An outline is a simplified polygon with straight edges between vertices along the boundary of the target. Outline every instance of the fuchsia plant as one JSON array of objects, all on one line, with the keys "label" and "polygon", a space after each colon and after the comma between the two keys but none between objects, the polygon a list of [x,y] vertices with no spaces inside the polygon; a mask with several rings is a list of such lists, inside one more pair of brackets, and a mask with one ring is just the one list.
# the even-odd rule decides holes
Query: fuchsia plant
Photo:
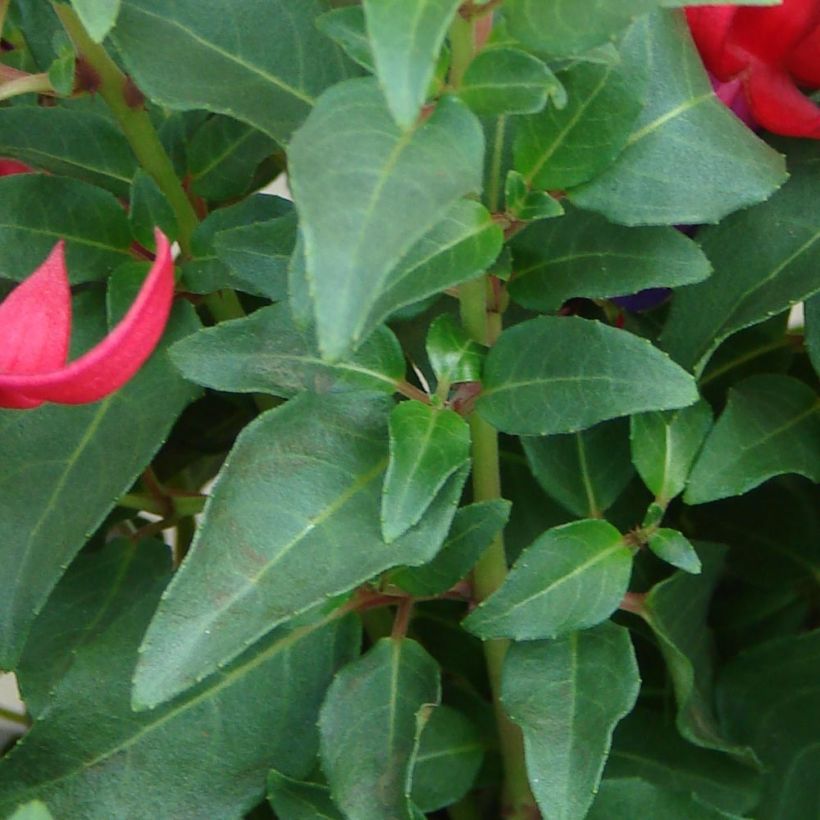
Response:
[{"label": "fuchsia plant", "polygon": [[[817,128],[819,2],[812,0],[695,5],[656,0],[0,0],[0,516],[0,670],[15,673],[26,714],[0,706],[0,818],[302,820],[633,820],[801,820],[816,815],[815,749],[820,730],[820,541],[816,483],[820,477],[820,133]],[[293,201],[267,192],[284,173]],[[803,302],[806,325],[790,329],[787,316]]]}]

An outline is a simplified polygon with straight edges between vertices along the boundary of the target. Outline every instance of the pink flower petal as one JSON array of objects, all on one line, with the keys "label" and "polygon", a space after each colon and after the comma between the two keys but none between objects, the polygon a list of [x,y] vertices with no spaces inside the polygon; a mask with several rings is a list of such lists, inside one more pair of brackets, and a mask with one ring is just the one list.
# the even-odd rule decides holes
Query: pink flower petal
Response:
[{"label": "pink flower petal", "polygon": [[174,270],[168,239],[157,230],[157,254],[156,259],[137,297],[124,317],[105,339],[77,360],[60,369],[49,372],[28,375],[0,374],[0,391],[11,391],[26,398],[70,404],[86,403],[98,400],[120,388],[134,375],[150,355],[161,337],[169,316],[174,290]]},{"label": "pink flower petal", "polygon": [[761,63],[753,66],[746,79],[745,86],[753,116],[760,125],[769,130],[787,136],[820,138],[820,108],[799,90],[792,79],[785,71]]},{"label": "pink flower petal", "polygon": [[727,53],[725,45],[738,9],[731,6],[686,7],[687,21],[694,40],[706,66],[721,80],[726,81],[743,68],[743,63]]},{"label": "pink flower petal", "polygon": [[9,159],[0,159],[0,176],[11,175],[23,173],[29,173],[33,170],[23,163]]},{"label": "pink flower petal", "polygon": [[788,68],[799,82],[811,88],[820,88],[820,24],[813,31],[799,43],[789,57]]}]

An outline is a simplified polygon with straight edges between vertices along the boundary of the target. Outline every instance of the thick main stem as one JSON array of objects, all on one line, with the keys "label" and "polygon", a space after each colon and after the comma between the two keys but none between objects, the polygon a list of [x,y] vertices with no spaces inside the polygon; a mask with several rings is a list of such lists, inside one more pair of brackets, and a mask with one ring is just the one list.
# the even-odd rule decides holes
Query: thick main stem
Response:
[{"label": "thick main stem", "polygon": [[176,174],[172,164],[146,111],[140,101],[129,98],[130,82],[100,44],[94,42],[71,7],[58,3],[52,3],[53,7],[79,55],[97,73],[99,80],[98,90],[115,117],[143,169],[152,177],[166,197],[175,215],[178,225],[180,246],[186,255],[190,254],[190,243],[192,234],[198,223],[198,218]]},{"label": "thick main stem", "polygon": [[[489,640],[484,643],[484,651],[493,698],[493,704],[499,737],[505,777],[502,798],[504,816],[518,820],[530,820],[538,815],[527,778],[522,735],[519,729],[504,712],[501,702],[501,682],[504,659],[509,645],[508,640]],[[469,418],[472,440],[472,476],[474,500],[481,501],[501,498],[501,488],[497,431],[474,412]],[[460,303],[462,324],[474,340],[485,345],[493,344],[501,330],[497,317],[488,315],[488,281],[486,276],[460,286]],[[501,586],[508,574],[503,535],[499,534],[490,545],[474,568],[472,579],[477,600],[483,600]]]}]

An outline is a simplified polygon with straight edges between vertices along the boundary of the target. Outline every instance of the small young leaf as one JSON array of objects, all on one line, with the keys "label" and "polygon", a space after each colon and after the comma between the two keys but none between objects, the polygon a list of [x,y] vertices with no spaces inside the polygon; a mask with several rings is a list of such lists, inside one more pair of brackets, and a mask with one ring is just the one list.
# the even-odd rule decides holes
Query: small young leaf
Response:
[{"label": "small young leaf", "polygon": [[410,797],[413,765],[418,751],[419,738],[431,708],[440,701],[439,666],[419,644],[410,639],[381,639],[366,655],[340,670],[329,689],[320,713],[321,761],[335,802],[346,816],[364,820],[412,820]]},{"label": "small young leaf", "polygon": [[53,820],[53,816],[46,805],[41,800],[34,800],[20,806],[7,820]]},{"label": "small young leaf", "polygon": [[648,543],[649,549],[662,560],[688,573],[699,574],[702,568],[700,559],[689,541],[679,532],[673,529],[661,528],[651,534]]},{"label": "small young leaf", "polygon": [[437,58],[451,21],[459,5],[459,0],[362,0],[367,31],[372,50],[379,83],[384,91],[391,114],[401,128],[408,129],[415,123],[434,73]]},{"label": "small young leaf", "polygon": [[372,49],[368,38],[365,24],[364,11],[361,6],[350,6],[334,9],[318,17],[316,23],[319,30],[336,42],[349,57],[370,73],[375,73],[375,67]]},{"label": "small young leaf", "polygon": [[630,433],[632,460],[647,487],[654,493],[660,504],[665,505],[683,491],[693,463],[712,424],[712,412],[710,406],[702,400],[690,406],[674,411],[646,413],[632,416]]},{"label": "small young leaf", "polygon": [[574,432],[608,419],[652,409],[670,409],[693,404],[698,397],[693,378],[646,340],[604,324],[575,317],[543,317],[522,323],[504,331],[486,359],[484,377],[484,389],[477,403],[478,412],[491,424],[503,432],[525,435],[541,435]]},{"label": "small young leaf", "polygon": [[520,555],[501,587],[474,610],[463,622],[464,627],[483,639],[505,637],[521,640],[553,638],[600,623],[618,607],[627,589],[632,565],[632,554],[615,528],[600,519],[575,522],[547,531]]},{"label": "small young leaf", "polygon": [[816,482],[820,480],[820,408],[816,394],[809,386],[791,377],[776,375],[761,375],[748,378],[730,390],[727,406],[709,435],[692,470],[684,497],[685,503],[698,504],[744,493],[771,477],[785,473],[798,473]]},{"label": "small young leaf", "polygon": [[[300,215],[308,278],[311,284],[320,350],[329,361],[344,355],[364,339],[368,316],[387,287],[388,277],[414,245],[440,221],[462,196],[479,189],[484,140],[478,121],[461,102],[450,96],[440,101],[431,117],[408,133],[394,125],[375,80],[361,79],[338,84],[323,94],[304,126],[294,135],[289,152],[290,183]],[[327,179],[341,175],[345,178],[344,186],[327,186]]]},{"label": "small young leaf", "polygon": [[349,360],[329,365],[319,357],[310,329],[303,331],[294,325],[287,303],[279,303],[261,309],[244,318],[226,322],[199,331],[174,345],[171,356],[174,363],[188,380],[216,389],[233,392],[262,392],[288,398],[306,389],[321,393],[359,390],[394,393],[397,382],[404,378],[405,362],[401,347],[392,332],[384,326],[371,336]]},{"label": "small young leaf", "polygon": [[565,217],[559,221],[542,223],[530,227],[514,238],[511,245],[515,261],[515,276],[509,287],[511,297],[522,306],[541,311],[555,311],[571,297],[604,298],[631,294],[646,288],[679,286],[701,281],[709,275],[711,268],[709,261],[694,242],[672,227],[646,227],[628,228],[612,224],[602,217],[567,206]]},{"label": "small young leaf", "polygon": [[416,596],[433,596],[445,592],[466,575],[507,521],[511,507],[510,502],[500,499],[471,504],[456,511],[448,537],[438,554],[426,565],[414,568],[402,568],[391,575],[390,581]]},{"label": "small young leaf", "polygon": [[524,437],[521,441],[533,473],[545,492],[577,516],[592,518],[600,517],[622,492],[635,472],[629,462],[628,424],[626,420],[619,419],[597,425],[581,432],[543,437]]},{"label": "small young leaf", "polygon": [[436,811],[459,801],[471,788],[481,765],[484,755],[484,746],[480,733],[472,721],[451,707],[441,705],[433,711],[422,732],[413,772],[412,800],[424,813]]},{"label": "small young leaf", "polygon": [[511,169],[507,175],[505,183],[505,207],[508,214],[518,220],[523,221],[532,221],[546,219],[561,216],[564,212],[564,208],[558,200],[544,191],[531,191],[527,182],[521,174]]},{"label": "small young leaf", "polygon": [[452,410],[433,407],[417,401],[406,401],[395,406],[390,415],[390,458],[384,482],[381,507],[382,533],[386,543],[391,543],[419,521],[448,478],[469,461],[470,429],[466,421]]},{"label": "small young leaf", "polygon": [[481,377],[481,372],[485,351],[481,346],[471,339],[460,323],[451,314],[441,314],[431,323],[426,340],[426,351],[431,365],[438,380],[447,384],[462,382],[479,381]]},{"label": "small young leaf", "polygon": [[639,672],[628,630],[610,623],[605,623],[593,628],[573,633],[556,641],[537,641],[513,644],[505,658],[502,682],[502,701],[505,711],[523,731],[528,778],[535,798],[545,817],[566,820],[584,817],[595,795],[609,750],[614,727],[634,706],[640,685]]},{"label": "small young leaf", "polygon": [[498,47],[481,50],[468,67],[458,91],[460,97],[477,113],[483,116],[537,113],[543,109],[549,97],[562,94],[561,83],[542,61],[523,50],[506,47]]},{"label": "small young leaf", "polygon": [[272,769],[268,776],[268,799],[277,816],[291,820],[345,820],[333,802],[328,787],[320,784],[296,780]]}]

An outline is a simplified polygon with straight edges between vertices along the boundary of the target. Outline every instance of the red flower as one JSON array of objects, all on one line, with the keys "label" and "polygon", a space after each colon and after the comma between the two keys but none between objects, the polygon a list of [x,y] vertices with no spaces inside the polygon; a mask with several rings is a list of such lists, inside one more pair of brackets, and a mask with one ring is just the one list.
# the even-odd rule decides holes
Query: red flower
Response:
[{"label": "red flower", "polygon": [[31,172],[31,169],[26,165],[15,160],[10,159],[0,158],[0,176],[3,176]]},{"label": "red flower", "polygon": [[152,267],[135,300],[122,320],[100,343],[71,363],[67,364],[71,323],[70,291],[65,266],[63,242],[59,242],[42,265],[26,280],[15,288],[0,306],[0,408],[34,408],[46,401],[67,404],[78,404],[96,401],[120,388],[134,375],[150,355],[161,337],[169,315],[174,289],[174,269],[168,239],[157,230],[157,255]]},{"label": "red flower", "polygon": [[707,68],[722,82],[740,79],[754,119],[770,131],[784,135],[820,139],[820,108],[801,91],[801,87],[810,90],[820,88],[820,0],[784,0],[783,5],[767,7],[703,6],[686,8],[690,29]]}]

